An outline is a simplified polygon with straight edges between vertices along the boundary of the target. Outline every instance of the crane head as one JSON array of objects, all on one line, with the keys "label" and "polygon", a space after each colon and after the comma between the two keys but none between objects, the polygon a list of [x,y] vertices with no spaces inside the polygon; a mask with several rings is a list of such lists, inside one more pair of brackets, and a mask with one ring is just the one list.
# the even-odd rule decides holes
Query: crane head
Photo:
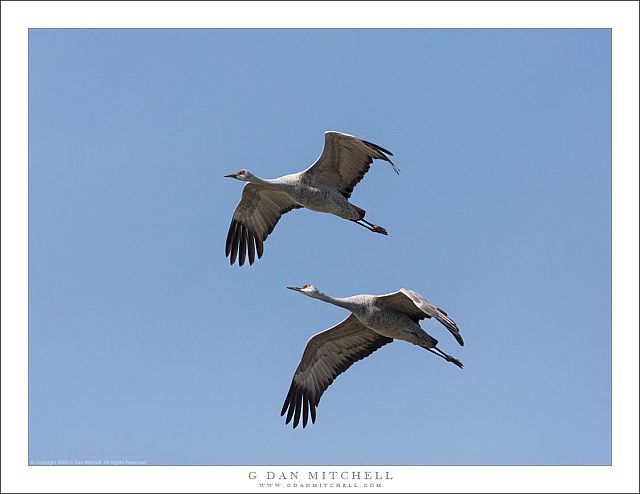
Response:
[{"label": "crane head", "polygon": [[223,177],[229,178],[233,178],[242,181],[247,181],[252,175],[248,170],[244,169],[240,169],[234,173],[226,175]]},{"label": "crane head", "polygon": [[297,291],[306,295],[311,295],[315,294],[319,292],[317,288],[310,284],[306,284],[301,287],[294,287],[290,286],[286,288],[296,291]]}]

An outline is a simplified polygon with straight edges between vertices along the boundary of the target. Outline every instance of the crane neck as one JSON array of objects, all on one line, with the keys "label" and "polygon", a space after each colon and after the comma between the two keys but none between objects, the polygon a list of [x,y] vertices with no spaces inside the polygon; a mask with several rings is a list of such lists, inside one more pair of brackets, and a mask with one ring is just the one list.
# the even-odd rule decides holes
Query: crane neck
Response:
[{"label": "crane neck", "polygon": [[352,311],[358,308],[360,306],[349,297],[345,298],[332,297],[321,292],[319,292],[313,296],[318,299],[346,309]]},{"label": "crane neck", "polygon": [[280,183],[279,183],[277,179],[263,179],[253,175],[247,181],[251,183],[259,184],[267,188],[276,189],[281,189],[282,187]]}]

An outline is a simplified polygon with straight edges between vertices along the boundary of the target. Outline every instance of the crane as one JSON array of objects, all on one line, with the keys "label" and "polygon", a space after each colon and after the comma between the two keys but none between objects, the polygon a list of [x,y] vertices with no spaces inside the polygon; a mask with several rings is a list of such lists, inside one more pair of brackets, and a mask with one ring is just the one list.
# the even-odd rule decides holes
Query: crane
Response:
[{"label": "crane", "polygon": [[404,288],[386,295],[359,295],[343,298],[337,298],[326,295],[309,283],[301,287],[286,287],[308,296],[349,310],[351,314],[346,319],[329,329],[315,335],[308,341],[299,364],[295,372],[280,415],[286,415],[286,425],[293,419],[293,427],[297,428],[302,414],[303,428],[307,425],[309,415],[315,424],[316,412],[321,396],[334,380],[354,363],[368,356],[381,347],[397,339],[417,345],[462,368],[462,362],[437,348],[438,341],[420,328],[419,321],[425,318],[434,318],[448,329],[460,345],[465,345],[456,324],[444,311],[411,290]]},{"label": "crane", "polygon": [[365,175],[374,159],[387,160],[398,175],[399,170],[387,155],[393,156],[391,152],[377,145],[350,135],[334,131],[326,131],[323,151],[317,161],[304,171],[269,180],[259,178],[244,168],[224,176],[245,182],[241,198],[233,214],[225,245],[225,253],[233,266],[237,258],[240,267],[244,264],[247,254],[250,265],[263,254],[263,244],[283,214],[295,209],[302,208],[333,214],[352,221],[376,233],[388,235],[385,229],[364,219],[366,211],[348,202],[354,188]]}]

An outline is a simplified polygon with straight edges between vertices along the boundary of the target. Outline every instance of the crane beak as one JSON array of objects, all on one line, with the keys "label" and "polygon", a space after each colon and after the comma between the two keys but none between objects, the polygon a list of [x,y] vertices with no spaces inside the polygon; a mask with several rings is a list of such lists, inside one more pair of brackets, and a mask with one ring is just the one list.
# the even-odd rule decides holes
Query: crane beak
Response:
[{"label": "crane beak", "polygon": [[296,291],[301,291],[301,289],[302,288],[289,286],[285,288]]},{"label": "crane beak", "polygon": [[226,175],[225,174],[224,178],[235,178],[236,176],[236,174],[234,173]]}]

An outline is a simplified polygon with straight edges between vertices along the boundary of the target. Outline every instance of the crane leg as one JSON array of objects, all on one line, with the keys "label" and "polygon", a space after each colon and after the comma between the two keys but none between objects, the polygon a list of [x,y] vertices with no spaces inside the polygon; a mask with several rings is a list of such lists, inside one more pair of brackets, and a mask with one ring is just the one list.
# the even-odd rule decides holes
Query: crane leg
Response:
[{"label": "crane leg", "polygon": [[[360,220],[351,220],[353,221],[357,224],[358,224],[364,227],[373,232],[382,234],[384,235],[388,235],[387,230],[382,227],[378,225],[373,224],[364,219],[360,219]],[[361,220],[363,223],[360,223]]]},{"label": "crane leg", "polygon": [[452,363],[461,368],[463,368],[463,364],[457,359],[447,354],[436,347],[430,348],[426,348],[425,346],[425,350],[426,349],[432,353],[439,356],[447,361]]}]

